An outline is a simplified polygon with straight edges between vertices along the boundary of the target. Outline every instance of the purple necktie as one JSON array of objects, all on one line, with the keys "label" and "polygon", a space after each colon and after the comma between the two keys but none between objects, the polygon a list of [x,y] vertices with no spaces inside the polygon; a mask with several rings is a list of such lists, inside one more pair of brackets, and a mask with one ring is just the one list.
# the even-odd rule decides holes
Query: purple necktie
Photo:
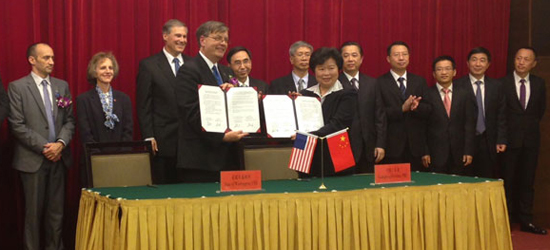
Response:
[{"label": "purple necktie", "polygon": [[526,107],[526,89],[525,84],[526,80],[525,79],[521,79],[520,82],[521,83],[520,88],[520,98],[519,98],[521,106],[525,111]]},{"label": "purple necktie", "polygon": [[52,106],[52,105],[48,89],[47,88],[48,82],[44,79],[41,83],[43,87],[43,91],[44,97],[45,108],[48,124],[48,128],[49,132],[48,139],[49,142],[54,142],[56,138],[55,137],[55,127],[53,119]]}]

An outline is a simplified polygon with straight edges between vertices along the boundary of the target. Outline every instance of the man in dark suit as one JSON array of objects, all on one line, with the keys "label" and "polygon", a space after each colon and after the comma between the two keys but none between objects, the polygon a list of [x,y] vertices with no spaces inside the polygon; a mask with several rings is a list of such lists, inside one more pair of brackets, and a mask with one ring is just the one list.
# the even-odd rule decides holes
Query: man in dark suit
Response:
[{"label": "man in dark suit", "polygon": [[472,176],[477,176],[494,179],[497,161],[497,154],[506,151],[506,133],[505,100],[500,81],[488,77],[484,74],[489,67],[491,62],[491,54],[486,48],[480,47],[476,47],[469,52],[467,64],[469,70],[469,74],[459,79],[455,82],[455,86],[467,89],[471,101],[476,107],[476,130],[475,143],[476,149],[473,157],[472,166],[467,169],[466,174]]},{"label": "man in dark suit", "polygon": [[508,209],[512,220],[517,215],[521,224],[521,230],[537,234],[547,234],[546,230],[532,224],[533,217],[532,213],[534,194],[533,188],[538,160],[540,141],[540,122],[545,112],[546,104],[546,89],[544,79],[529,73],[537,65],[537,53],[532,47],[524,47],[517,51],[514,62],[516,71],[501,79],[505,95],[506,101],[507,134],[508,146],[505,154],[502,174],[503,175],[508,205]]},{"label": "man in dark suit", "polygon": [[178,107],[178,114],[182,121],[179,133],[178,164],[178,177],[185,182],[211,182],[220,180],[219,171],[233,169],[238,165],[238,157],[235,143],[248,134],[241,131],[231,131],[223,133],[216,133],[206,132],[201,129],[201,116],[199,108],[198,85],[220,86],[224,90],[233,86],[229,82],[229,76],[234,74],[230,68],[218,63],[223,57],[227,49],[229,39],[227,26],[221,22],[209,21],[198,27],[196,34],[197,42],[201,45],[198,55],[187,63],[179,70],[176,81],[176,92]]},{"label": "man in dark suit", "polygon": [[475,107],[469,98],[468,92],[463,88],[453,87],[453,78],[456,74],[456,65],[454,59],[449,56],[440,56],[435,59],[433,63],[433,75],[437,82],[436,85],[429,89],[425,96],[425,100],[432,106],[431,111],[427,119],[426,144],[427,145],[426,154],[421,158],[425,167],[431,167],[432,171],[440,173],[457,174],[463,174],[466,168],[471,164],[474,151],[475,123]]},{"label": "man in dark suit", "polygon": [[302,41],[298,41],[291,45],[289,51],[290,57],[290,61],[293,67],[291,74],[276,79],[271,82],[269,93],[272,94],[280,94],[284,95],[293,93],[297,93],[314,85],[317,83],[315,77],[309,74],[309,63],[310,57],[313,51],[313,46],[306,42]]},{"label": "man in dark suit", "polygon": [[259,106],[261,125],[261,129],[260,133],[251,133],[251,137],[259,136],[260,137],[265,137],[266,135],[265,115],[263,109],[263,105],[261,95],[268,94],[268,84],[261,80],[253,78],[249,76],[252,66],[251,55],[250,51],[244,47],[238,46],[231,49],[227,54],[226,58],[229,66],[235,74],[235,78],[236,82],[231,82],[239,87],[253,87],[257,90],[259,99]]},{"label": "man in dark suit", "polygon": [[346,42],[339,48],[343,59],[343,72],[339,75],[339,80],[344,89],[349,89],[357,91],[357,112],[350,129],[351,137],[351,142],[358,173],[374,172],[374,164],[379,162],[384,158],[386,138],[386,116],[380,94],[379,86],[375,79],[359,72],[363,59],[363,51],[360,45],[355,42]]},{"label": "man in dark suit", "polygon": [[384,74],[377,79],[379,85],[387,119],[387,137],[386,158],[381,162],[385,164],[400,163],[411,163],[411,170],[422,170],[421,158],[424,154],[425,145],[424,145],[425,119],[430,111],[430,105],[426,104],[422,99],[428,90],[427,84],[425,79],[406,70],[409,64],[409,47],[405,42],[397,41],[388,46],[386,59],[391,67],[390,71]]},{"label": "man in dark suit", "polygon": [[[30,74],[9,84],[8,93],[10,104],[10,112],[9,117],[10,127],[15,139],[13,168],[19,171],[25,195],[25,210],[24,249],[63,249],[62,232],[66,168],[70,167],[72,163],[69,144],[74,132],[75,125],[71,103],[58,103],[57,99],[71,96],[67,82],[50,76],[54,65],[54,54],[52,49],[48,44],[38,43],[30,46],[27,52],[27,57],[32,69]],[[44,228],[44,244],[40,244],[40,230]]]},{"label": "man in dark suit", "polygon": [[231,49],[228,53],[226,58],[229,66],[235,74],[236,81],[239,87],[255,87],[259,94],[267,94],[268,86],[264,81],[250,77],[250,72],[252,67],[251,54],[249,50],[242,46],[238,46]]},{"label": "man in dark suit", "polygon": [[1,77],[0,79],[0,88],[1,86],[0,93],[0,127],[3,123],[4,119],[8,117],[9,111],[9,100],[6,92],[3,85],[2,84]]},{"label": "man in dark suit", "polygon": [[174,83],[177,72],[181,66],[191,59],[186,55],[182,54],[187,44],[187,39],[188,29],[185,24],[177,20],[173,19],[166,22],[163,27],[163,38],[165,45],[160,53],[156,54],[141,61],[139,65],[139,70],[137,78],[136,99],[136,107],[138,119],[141,130],[142,138],[152,142],[153,150],[157,153],[153,159],[153,173],[154,183],[161,184],[172,183],[176,182],[176,168],[177,158],[176,153],[178,149],[178,128],[179,122],[178,117]]}]

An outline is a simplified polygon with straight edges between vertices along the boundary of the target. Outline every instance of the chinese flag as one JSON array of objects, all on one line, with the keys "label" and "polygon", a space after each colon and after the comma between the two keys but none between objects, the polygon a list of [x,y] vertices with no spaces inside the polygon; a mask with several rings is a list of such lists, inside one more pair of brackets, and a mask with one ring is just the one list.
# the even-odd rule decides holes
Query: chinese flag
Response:
[{"label": "chinese flag", "polygon": [[346,130],[341,130],[326,137],[332,161],[336,172],[344,170],[355,165],[355,161],[352,153],[348,134]]}]

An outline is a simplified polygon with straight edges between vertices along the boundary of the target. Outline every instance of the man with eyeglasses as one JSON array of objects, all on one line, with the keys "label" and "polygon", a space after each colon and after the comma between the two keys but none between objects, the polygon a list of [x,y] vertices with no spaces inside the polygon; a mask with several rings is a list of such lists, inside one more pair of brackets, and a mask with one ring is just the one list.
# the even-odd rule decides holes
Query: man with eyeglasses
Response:
[{"label": "man with eyeglasses", "polygon": [[176,166],[177,158],[176,153],[178,146],[178,122],[176,98],[174,91],[174,83],[178,69],[192,58],[183,53],[187,44],[188,27],[183,23],[175,18],[166,22],[162,29],[162,34],[165,45],[161,52],[144,59],[140,63],[137,77],[136,100],[136,109],[141,131],[142,138],[151,142],[155,155],[152,161],[153,180],[155,184],[167,184],[176,182]]},{"label": "man with eyeglasses", "polygon": [[289,51],[290,57],[290,61],[293,67],[291,74],[276,79],[272,81],[269,90],[269,94],[278,94],[283,95],[297,93],[314,85],[317,84],[315,77],[309,74],[309,63],[310,57],[313,51],[313,46],[306,42],[302,41],[298,41],[291,45]]},{"label": "man with eyeglasses", "polygon": [[427,148],[426,154],[422,157],[423,165],[432,171],[437,173],[458,174],[462,175],[467,167],[471,164],[474,148],[475,126],[475,107],[469,99],[469,95],[465,89],[453,86],[453,78],[456,74],[456,65],[454,59],[449,56],[440,56],[435,59],[433,63],[433,75],[436,81],[436,85],[430,88],[426,94],[425,98],[427,103],[431,105],[431,111],[427,118],[427,128],[425,137]]},{"label": "man with eyeglasses", "polygon": [[259,94],[267,94],[268,85],[264,81],[250,77],[250,74],[252,66],[252,57],[250,52],[246,47],[238,46],[231,49],[228,53],[226,58],[229,66],[235,74],[235,78],[237,79],[237,83],[239,87],[255,87]]},{"label": "man with eyeglasses", "polygon": [[219,181],[221,170],[237,169],[239,163],[236,142],[248,134],[241,131],[231,131],[223,133],[214,133],[202,131],[198,95],[198,85],[220,86],[224,90],[233,86],[230,82],[230,76],[234,75],[230,68],[218,63],[223,57],[228,47],[229,35],[227,26],[223,23],[215,21],[209,21],[200,25],[196,32],[197,41],[200,47],[198,55],[180,68],[175,83],[176,95],[180,120],[178,156],[178,180],[184,182],[212,182]]}]

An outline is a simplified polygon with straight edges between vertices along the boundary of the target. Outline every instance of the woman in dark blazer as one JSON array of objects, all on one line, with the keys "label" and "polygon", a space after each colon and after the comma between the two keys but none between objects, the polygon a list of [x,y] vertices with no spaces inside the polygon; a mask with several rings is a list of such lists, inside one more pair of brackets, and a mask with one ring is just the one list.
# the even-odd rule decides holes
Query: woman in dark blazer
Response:
[{"label": "woman in dark blazer", "polygon": [[[317,84],[300,92],[304,96],[309,96],[321,98],[324,126],[315,131],[306,131],[317,136],[325,136],[343,129],[351,127],[356,111],[356,107],[357,95],[355,90],[349,89],[344,89],[338,78],[343,64],[343,60],[339,51],[334,48],[329,48],[323,47],[313,52],[310,59],[310,67],[314,72]],[[324,176],[339,175],[346,175],[354,173],[354,167],[337,173],[334,172],[334,168],[327,145],[326,140],[322,143],[318,140],[313,159],[310,174],[306,174],[300,173],[300,177],[321,176],[321,145],[323,145],[324,157]]]},{"label": "woman in dark blazer", "polygon": [[77,97],[77,120],[80,133],[81,142],[84,144],[90,142],[104,142],[131,141],[133,138],[133,132],[132,109],[130,98],[124,93],[113,89],[111,85],[112,80],[118,75],[119,68],[116,59],[112,53],[108,52],[99,52],[93,56],[89,63],[87,71],[87,76],[88,82],[95,86],[92,89],[82,94]]}]

